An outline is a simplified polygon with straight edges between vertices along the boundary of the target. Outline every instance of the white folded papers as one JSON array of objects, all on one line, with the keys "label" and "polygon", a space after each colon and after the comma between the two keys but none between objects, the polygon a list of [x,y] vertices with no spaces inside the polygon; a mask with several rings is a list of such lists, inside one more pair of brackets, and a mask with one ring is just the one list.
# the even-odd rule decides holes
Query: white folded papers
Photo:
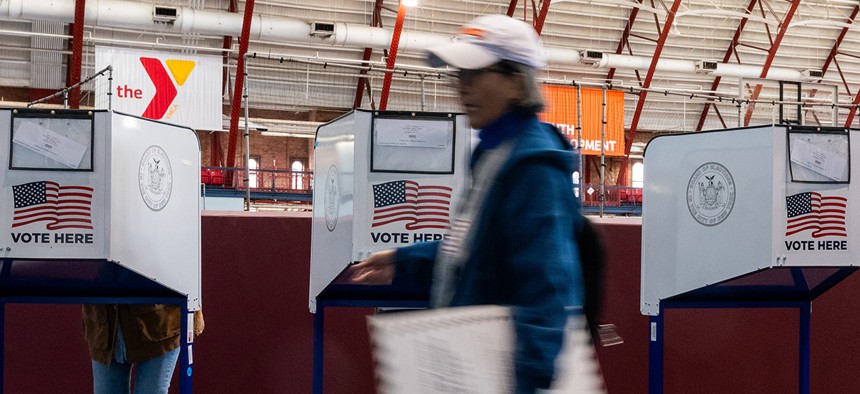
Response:
[{"label": "white folded papers", "polygon": [[[510,308],[498,306],[472,306],[380,314],[368,317],[368,322],[379,384],[378,392],[383,394],[424,393],[499,394],[512,392],[514,385],[512,351],[515,338]],[[599,366],[582,317],[575,317],[569,322],[563,351],[556,361],[557,379],[549,393],[574,393],[578,394],[605,393]]]}]

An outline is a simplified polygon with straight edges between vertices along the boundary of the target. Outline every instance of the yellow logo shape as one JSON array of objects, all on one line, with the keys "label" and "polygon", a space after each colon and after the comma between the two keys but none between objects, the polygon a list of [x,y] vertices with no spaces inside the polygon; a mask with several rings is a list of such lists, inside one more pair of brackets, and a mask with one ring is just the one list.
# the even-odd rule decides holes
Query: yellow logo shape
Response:
[{"label": "yellow logo shape", "polygon": [[196,63],[192,61],[185,60],[167,59],[166,62],[167,66],[174,78],[178,86],[182,86],[185,82],[193,69],[196,65]]}]

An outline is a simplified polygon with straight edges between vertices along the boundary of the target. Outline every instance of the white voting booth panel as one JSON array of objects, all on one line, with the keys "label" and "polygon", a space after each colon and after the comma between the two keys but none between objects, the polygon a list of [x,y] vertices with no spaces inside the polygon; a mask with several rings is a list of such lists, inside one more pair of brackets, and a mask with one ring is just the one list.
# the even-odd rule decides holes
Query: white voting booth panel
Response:
[{"label": "white voting booth panel", "polygon": [[643,200],[642,279],[640,307],[643,314],[658,315],[661,300],[767,268],[782,267],[835,267],[856,265],[858,256],[856,208],[860,188],[851,186],[852,172],[856,179],[860,157],[851,157],[859,151],[857,137],[845,130],[823,132],[788,126],[764,126],[751,128],[664,136],[653,139],[646,149]]},{"label": "white voting booth panel", "polygon": [[315,143],[314,185],[309,307],[312,312],[316,312],[316,298],[350,263],[363,260],[372,253],[418,242],[441,239],[447,228],[450,217],[463,189],[470,150],[470,131],[464,115],[440,113],[374,112],[356,110],[319,127]]},{"label": "white voting booth panel", "polygon": [[200,309],[200,228],[199,201],[200,147],[195,133],[191,129],[107,111],[0,110],[0,140],[12,142],[0,149],[0,162],[8,166],[0,175],[1,190],[0,207],[0,258],[19,260],[63,260],[104,259],[116,263],[179,293],[187,295],[189,310]]}]

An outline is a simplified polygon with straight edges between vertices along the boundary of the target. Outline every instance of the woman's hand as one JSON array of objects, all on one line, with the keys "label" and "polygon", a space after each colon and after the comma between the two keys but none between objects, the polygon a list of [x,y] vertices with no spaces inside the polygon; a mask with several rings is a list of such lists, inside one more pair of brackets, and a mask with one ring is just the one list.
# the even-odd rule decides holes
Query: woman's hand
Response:
[{"label": "woman's hand", "polygon": [[349,282],[357,284],[369,284],[373,285],[390,284],[393,278],[395,270],[394,261],[395,263],[395,249],[373,253],[368,259],[353,265],[349,268],[350,273]]}]

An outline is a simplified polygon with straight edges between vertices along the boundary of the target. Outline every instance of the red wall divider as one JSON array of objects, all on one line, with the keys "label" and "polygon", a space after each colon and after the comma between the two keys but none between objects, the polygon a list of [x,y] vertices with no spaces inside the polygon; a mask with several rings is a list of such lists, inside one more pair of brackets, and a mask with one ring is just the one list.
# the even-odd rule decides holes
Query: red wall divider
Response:
[{"label": "red wall divider", "polygon": [[[206,330],[194,345],[194,393],[252,394],[311,393],[313,317],[308,311],[308,290],[311,218],[306,214],[205,212],[203,218],[203,300]],[[665,393],[784,393],[797,391],[797,312],[790,309],[718,310],[672,310],[665,314]],[[92,393],[91,374],[77,305],[9,305],[5,308],[5,393]],[[609,394],[648,393],[648,318],[639,314],[641,227],[636,220],[603,220],[598,220],[598,228],[604,236],[608,254],[604,322],[615,324],[624,344],[597,349]],[[860,338],[856,335],[860,322],[860,276],[853,275],[812,304],[812,393],[856,393],[860,387]],[[374,393],[372,363],[365,322],[369,308],[326,308],[325,393],[348,394]]]}]

